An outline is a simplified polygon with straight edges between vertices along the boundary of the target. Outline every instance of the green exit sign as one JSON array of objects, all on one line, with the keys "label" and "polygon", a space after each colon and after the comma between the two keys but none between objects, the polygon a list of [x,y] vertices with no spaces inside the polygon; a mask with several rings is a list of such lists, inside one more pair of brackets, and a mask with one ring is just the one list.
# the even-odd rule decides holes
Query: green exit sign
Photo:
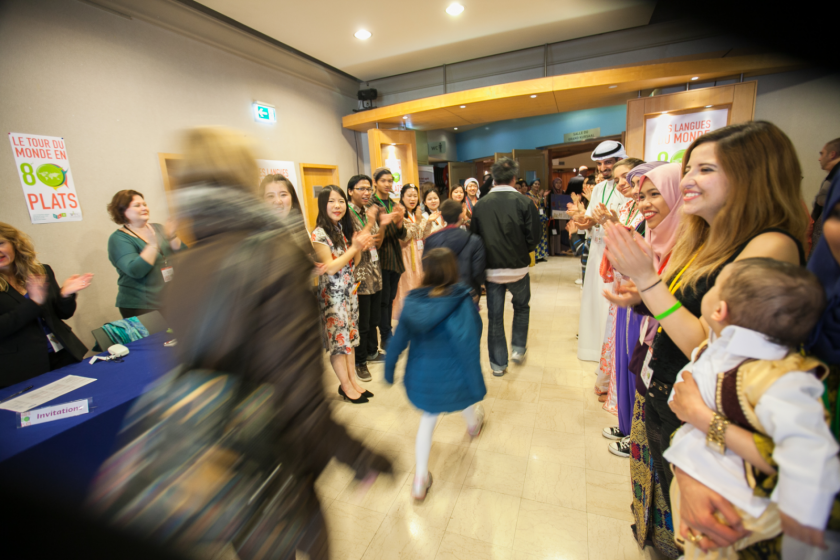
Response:
[{"label": "green exit sign", "polygon": [[253,103],[253,109],[255,121],[267,123],[276,123],[276,111],[274,106],[257,101]]}]

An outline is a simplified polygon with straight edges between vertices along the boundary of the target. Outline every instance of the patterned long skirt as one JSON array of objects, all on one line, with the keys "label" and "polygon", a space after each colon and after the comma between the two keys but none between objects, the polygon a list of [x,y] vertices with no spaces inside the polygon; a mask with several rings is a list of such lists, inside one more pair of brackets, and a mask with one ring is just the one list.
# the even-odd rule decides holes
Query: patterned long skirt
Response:
[{"label": "patterned long skirt", "polygon": [[596,376],[595,391],[598,395],[607,393],[608,397],[603,406],[604,409],[616,415],[616,396],[614,392],[610,394],[611,381],[614,377],[615,369],[614,361],[616,317],[617,307],[611,304],[609,310],[605,331],[603,333],[603,338],[599,363],[596,369]]},{"label": "patterned long skirt", "polygon": [[536,248],[535,253],[535,258],[538,260],[546,260],[548,256],[548,227],[549,217],[543,214],[540,218],[542,229],[542,234],[539,243]]},{"label": "patterned long skirt", "polygon": [[652,543],[656,550],[668,558],[676,560],[681,554],[674,540],[674,530],[671,512],[666,503],[659,479],[653,467],[653,459],[650,453],[645,429],[644,408],[644,397],[636,393],[631,433],[631,453],[630,460],[633,495],[632,509],[635,522],[632,527],[638,544],[642,548]]}]

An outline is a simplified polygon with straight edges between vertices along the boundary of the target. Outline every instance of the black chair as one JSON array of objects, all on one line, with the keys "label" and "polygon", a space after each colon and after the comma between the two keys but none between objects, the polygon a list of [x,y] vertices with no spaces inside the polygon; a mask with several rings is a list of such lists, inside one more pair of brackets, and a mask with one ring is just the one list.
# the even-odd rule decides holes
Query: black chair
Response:
[{"label": "black chair", "polygon": [[[164,318],[157,310],[138,317],[136,317],[148,331],[150,335],[166,330],[168,328]],[[118,343],[118,341],[113,341],[102,327],[92,330],[92,333],[98,346],[102,351],[106,350],[112,345]]]}]

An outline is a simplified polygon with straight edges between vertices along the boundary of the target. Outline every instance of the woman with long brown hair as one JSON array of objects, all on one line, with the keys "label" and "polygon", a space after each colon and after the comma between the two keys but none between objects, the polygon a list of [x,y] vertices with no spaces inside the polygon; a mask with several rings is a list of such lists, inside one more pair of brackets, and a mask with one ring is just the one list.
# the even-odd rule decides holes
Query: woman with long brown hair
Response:
[{"label": "woman with long brown hair", "polygon": [[93,274],[72,275],[60,287],[51,268],[38,261],[33,243],[27,235],[11,225],[0,222],[0,356],[0,387],[5,387],[79,361],[88,350],[63,321],[73,316],[76,309],[76,293],[90,285]]},{"label": "woman with long brown hair", "polygon": [[407,184],[402,187],[400,195],[400,203],[405,209],[405,224],[407,232],[405,239],[400,241],[405,272],[400,277],[397,294],[393,306],[392,319],[398,320],[401,312],[404,300],[410,291],[420,286],[423,277],[422,260],[424,245],[424,240],[431,232],[434,222],[424,215],[420,201],[419,190],[414,184]]},{"label": "woman with long brown hair", "polygon": [[[645,404],[645,428],[655,468],[670,508],[669,485],[674,476],[662,457],[671,434],[682,424],[666,403],[677,374],[686,364],[693,350],[707,337],[708,327],[700,317],[700,303],[706,292],[714,286],[717,276],[725,265],[736,260],[754,257],[767,257],[792,263],[804,264],[803,242],[807,225],[801,206],[801,168],[792,143],[780,129],[771,123],[759,121],[728,126],[699,137],[686,151],[683,160],[683,177],[680,184],[683,198],[683,216],[674,249],[661,278],[654,267],[652,254],[637,242],[638,235],[615,226],[608,226],[607,244],[611,261],[616,269],[633,280],[637,291],[631,299],[643,303],[661,326],[653,341],[651,357],[641,375],[649,381]],[[718,510],[730,521],[730,527],[716,522],[710,524],[690,515],[702,507],[683,508],[683,524],[710,537],[723,539],[737,536],[736,515],[731,507]],[[693,500],[693,479],[677,469],[676,475],[686,504]],[[705,494],[700,498],[709,509],[713,500]]]},{"label": "woman with long brown hair", "polygon": [[331,363],[340,383],[338,394],[354,404],[364,403],[374,394],[361,388],[356,382],[355,359],[355,348],[359,343],[359,333],[358,328],[359,314],[356,290],[357,285],[354,275],[354,260],[370,247],[374,241],[368,231],[356,232],[344,191],[336,185],[327,185],[318,196],[319,212],[315,228],[312,233],[312,241],[318,261],[326,265],[325,273],[319,276],[319,301],[324,321],[326,341]]}]

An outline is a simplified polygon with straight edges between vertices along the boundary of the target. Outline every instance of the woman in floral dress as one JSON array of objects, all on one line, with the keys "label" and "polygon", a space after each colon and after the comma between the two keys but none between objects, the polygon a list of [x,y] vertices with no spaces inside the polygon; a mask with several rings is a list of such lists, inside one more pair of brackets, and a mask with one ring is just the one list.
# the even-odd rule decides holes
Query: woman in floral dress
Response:
[{"label": "woman in floral dress", "polygon": [[[340,382],[338,393],[347,400],[354,403],[365,403],[373,394],[360,388],[356,380],[354,347],[359,344],[358,318],[358,304],[352,261],[363,251],[368,249],[374,240],[367,231],[354,232],[354,226],[347,208],[347,198],[342,189],[334,185],[328,185],[318,196],[319,214],[311,237],[317,258],[325,267],[325,271],[319,278],[318,298],[324,321],[326,344],[329,351],[331,364]],[[347,239],[346,234],[351,234],[351,240]]]},{"label": "woman in floral dress", "polygon": [[549,220],[549,214],[547,210],[545,193],[543,192],[539,179],[532,181],[528,195],[536,206],[540,214],[540,219],[542,230],[539,242],[535,251],[535,258],[536,262],[547,262],[548,252],[548,246],[547,227]]}]

